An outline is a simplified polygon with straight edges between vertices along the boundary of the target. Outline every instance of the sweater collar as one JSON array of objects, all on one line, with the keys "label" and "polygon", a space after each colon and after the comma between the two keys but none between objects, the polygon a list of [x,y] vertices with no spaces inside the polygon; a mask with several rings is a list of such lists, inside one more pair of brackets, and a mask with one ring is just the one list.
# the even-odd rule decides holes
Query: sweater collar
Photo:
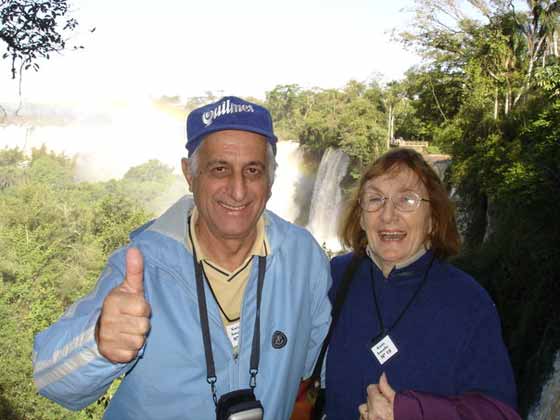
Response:
[{"label": "sweater collar", "polygon": [[[423,274],[434,255],[431,249],[422,248],[414,255],[402,263],[395,265],[386,279],[397,280],[404,280],[411,277],[416,278],[419,274]],[[369,258],[373,263],[374,267],[384,276],[376,257],[368,246],[366,252]]]}]

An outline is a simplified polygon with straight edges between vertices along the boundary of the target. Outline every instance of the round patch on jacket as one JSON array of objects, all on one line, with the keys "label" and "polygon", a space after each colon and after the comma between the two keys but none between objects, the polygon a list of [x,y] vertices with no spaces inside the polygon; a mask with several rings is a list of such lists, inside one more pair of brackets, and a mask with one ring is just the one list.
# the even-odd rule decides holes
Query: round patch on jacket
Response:
[{"label": "round patch on jacket", "polygon": [[273,348],[278,349],[282,348],[283,347],[287,344],[288,339],[286,335],[282,332],[277,330],[273,333],[272,340],[272,344]]}]

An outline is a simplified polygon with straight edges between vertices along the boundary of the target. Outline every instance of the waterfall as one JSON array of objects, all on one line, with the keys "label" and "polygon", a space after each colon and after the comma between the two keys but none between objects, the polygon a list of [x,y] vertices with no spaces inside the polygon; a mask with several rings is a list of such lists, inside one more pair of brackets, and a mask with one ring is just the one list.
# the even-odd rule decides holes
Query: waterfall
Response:
[{"label": "waterfall", "polygon": [[553,367],[553,371],[547,382],[543,386],[539,403],[534,408],[528,416],[528,420],[555,420],[560,419],[560,351],[556,355],[555,361]]},{"label": "waterfall", "polygon": [[303,154],[299,147],[299,143],[292,141],[279,141],[277,144],[277,152],[276,159],[278,166],[272,190],[272,194],[267,204],[267,208],[290,222],[295,222],[299,215],[300,207],[297,202],[297,198],[298,186],[302,177]]},{"label": "waterfall", "polygon": [[349,158],[345,153],[338,149],[327,148],[323,156],[318,170],[311,200],[311,207],[309,217],[308,228],[313,234],[320,244],[324,243],[329,250],[337,251],[342,248],[337,236],[338,222],[339,222],[342,208],[342,195],[340,183],[346,174],[349,162]]}]

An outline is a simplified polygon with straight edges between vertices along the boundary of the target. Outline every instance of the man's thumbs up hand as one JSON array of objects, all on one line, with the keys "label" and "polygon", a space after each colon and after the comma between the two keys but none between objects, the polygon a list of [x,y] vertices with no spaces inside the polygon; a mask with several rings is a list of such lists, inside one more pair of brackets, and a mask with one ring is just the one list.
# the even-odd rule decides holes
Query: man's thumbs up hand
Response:
[{"label": "man's thumbs up hand", "polygon": [[131,248],[127,250],[126,259],[126,277],[120,286],[119,286],[122,291],[135,294],[143,294],[144,290],[143,285],[143,257],[140,251],[136,248]]},{"label": "man's thumbs up hand", "polygon": [[124,281],[109,293],[105,299],[96,329],[96,339],[99,351],[107,359],[114,363],[125,363],[134,359],[144,344],[146,335],[150,328],[150,318],[151,309],[144,296],[143,277],[143,256],[137,248],[129,248],[126,255],[126,271]]}]

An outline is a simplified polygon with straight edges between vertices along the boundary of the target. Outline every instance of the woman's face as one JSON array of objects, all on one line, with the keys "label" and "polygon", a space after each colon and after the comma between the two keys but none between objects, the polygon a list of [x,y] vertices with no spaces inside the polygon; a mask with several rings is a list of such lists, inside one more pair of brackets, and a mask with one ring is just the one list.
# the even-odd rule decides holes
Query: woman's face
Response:
[{"label": "woman's face", "polygon": [[[431,213],[429,203],[422,200],[417,209],[411,212],[403,212],[397,209],[391,200],[387,199],[384,204],[378,211],[368,212],[362,209],[360,224],[367,234],[368,242],[378,261],[382,266],[382,270],[386,276],[395,265],[403,263],[415,255],[425,244],[431,228]],[[376,193],[388,198],[402,192],[414,192],[424,199],[429,199],[426,188],[415,173],[408,168],[396,168],[385,174],[369,180],[365,184],[362,192],[361,199],[368,194]]]}]

